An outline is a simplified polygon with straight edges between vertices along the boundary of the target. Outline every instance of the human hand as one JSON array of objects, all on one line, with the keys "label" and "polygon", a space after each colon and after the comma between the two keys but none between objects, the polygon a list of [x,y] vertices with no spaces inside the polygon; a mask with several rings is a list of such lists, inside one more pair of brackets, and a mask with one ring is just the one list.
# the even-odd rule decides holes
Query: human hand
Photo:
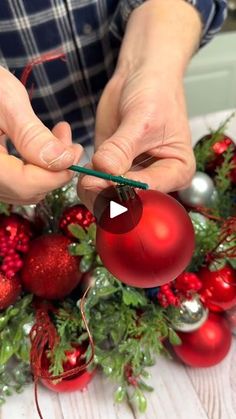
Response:
[{"label": "human hand", "polygon": [[[48,192],[60,187],[70,181],[73,176],[73,173],[65,169],[74,163],[78,162],[82,153],[82,147],[79,145],[72,145],[71,133],[69,125],[64,122],[57,124],[52,131],[46,128],[34,113],[31,107],[27,92],[24,87],[17,78],[5,69],[0,66],[0,181],[0,201],[15,204],[26,204],[39,202]],[[6,136],[10,138],[23,160],[15,157],[8,154],[5,145],[5,140]]]},{"label": "human hand", "polygon": [[[134,12],[131,16],[122,46],[116,71],[104,90],[97,110],[95,144],[95,153],[92,160],[92,165],[95,169],[118,175],[123,175],[149,184],[150,188],[157,189],[163,192],[168,192],[187,187],[195,170],[195,162],[192,149],[183,90],[183,73],[200,37],[201,22],[193,8],[182,1],[154,1],[150,0]],[[81,198],[90,209],[92,209],[95,194],[107,186],[107,182],[87,176],[83,176],[80,181],[78,191]],[[181,8],[174,12],[178,23],[172,34],[173,22],[169,19],[170,3],[173,3],[173,8],[177,4]],[[183,20],[187,20],[190,27],[189,39],[182,35],[182,28]],[[180,24],[177,18],[183,4],[184,10],[180,17]],[[156,32],[158,26],[160,46],[156,47],[158,37]],[[158,3],[158,13],[155,17],[155,8]],[[168,14],[164,7],[168,3]],[[158,21],[159,15],[161,18],[159,28]],[[175,43],[179,47],[179,51],[175,47]]]}]

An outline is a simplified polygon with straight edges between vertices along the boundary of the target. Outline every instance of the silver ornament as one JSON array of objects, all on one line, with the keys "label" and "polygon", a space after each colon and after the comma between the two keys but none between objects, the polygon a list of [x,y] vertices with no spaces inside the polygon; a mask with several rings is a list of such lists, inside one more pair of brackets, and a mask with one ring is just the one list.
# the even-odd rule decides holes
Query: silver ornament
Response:
[{"label": "silver ornament", "polygon": [[213,181],[208,175],[202,172],[196,172],[189,187],[183,190],[178,191],[178,196],[183,204],[193,207],[202,206],[207,206],[212,205],[212,199],[214,199],[215,189]]},{"label": "silver ornament", "polygon": [[174,329],[178,331],[185,332],[191,332],[196,330],[202,326],[207,319],[208,315],[208,311],[202,304],[197,296],[196,296],[189,300],[187,299],[182,302],[179,310],[179,314],[172,323]]}]

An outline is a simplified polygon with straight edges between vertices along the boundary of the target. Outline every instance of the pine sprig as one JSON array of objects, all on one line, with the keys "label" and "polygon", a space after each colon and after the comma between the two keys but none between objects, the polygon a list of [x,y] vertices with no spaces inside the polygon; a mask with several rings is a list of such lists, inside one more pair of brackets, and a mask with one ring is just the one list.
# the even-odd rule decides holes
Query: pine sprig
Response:
[{"label": "pine sprig", "polygon": [[195,250],[191,261],[187,269],[188,271],[193,272],[197,272],[206,262],[206,255],[214,249],[217,245],[219,241],[220,230],[219,225],[215,222],[206,218],[204,224],[201,220],[193,219],[193,223],[195,234]]},{"label": "pine sprig", "polygon": [[70,253],[75,256],[81,256],[80,269],[81,272],[87,272],[92,269],[96,266],[101,264],[100,259],[96,252],[95,244],[96,234],[96,226],[93,222],[90,226],[85,229],[77,224],[70,224],[68,227],[69,230],[73,235],[80,243],[72,243],[69,248]]},{"label": "pine sprig", "polygon": [[214,155],[214,150],[213,152],[212,146],[217,142],[224,138],[224,132],[228,124],[232,118],[235,114],[235,112],[233,112],[225,121],[221,123],[217,130],[214,131],[210,131],[210,133],[204,136],[196,145],[194,149],[194,151],[196,162],[196,167],[198,171],[200,171],[204,172],[206,169],[207,163],[209,163]]}]

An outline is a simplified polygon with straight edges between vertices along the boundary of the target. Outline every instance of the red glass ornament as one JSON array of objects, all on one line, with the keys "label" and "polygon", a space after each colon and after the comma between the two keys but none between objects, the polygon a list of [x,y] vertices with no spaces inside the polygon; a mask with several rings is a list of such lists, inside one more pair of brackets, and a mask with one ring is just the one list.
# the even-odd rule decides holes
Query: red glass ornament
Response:
[{"label": "red glass ornament", "polygon": [[233,268],[226,264],[224,267],[220,269],[215,271],[211,271],[206,267],[201,269],[198,274],[202,282],[202,287],[200,292],[201,298],[204,304],[212,311],[218,312],[232,308],[236,303],[236,273]]},{"label": "red glass ornament", "polygon": [[82,276],[81,272],[79,270],[79,265],[80,259],[69,254],[68,246],[71,242],[68,238],[60,234],[48,234],[37,238],[31,242],[29,251],[24,261],[24,265],[21,272],[22,284],[26,290],[42,298],[51,299],[59,299],[63,298],[71,292],[78,284]]},{"label": "red glass ornament", "polygon": [[0,275],[0,310],[6,309],[8,307],[12,304],[14,304],[21,293],[21,286],[20,281],[18,277],[8,278],[1,274]]},{"label": "red glass ornament", "polygon": [[231,347],[232,337],[229,325],[225,319],[220,315],[214,313],[210,313],[208,318],[200,328],[192,332],[177,332],[182,342],[182,345],[174,346],[173,348],[178,357],[186,364],[195,367],[210,367],[215,365],[222,361],[226,356]]},{"label": "red glass ornament", "polygon": [[[98,225],[97,233],[96,247],[99,255],[105,267],[115,276],[120,280],[125,283],[132,286],[145,288],[158,286],[167,283],[172,280],[183,271],[188,264],[192,256],[194,248],[194,232],[191,220],[182,205],[170,196],[154,190],[140,191],[138,194],[143,206],[143,212],[139,223],[130,231],[119,234],[114,234],[105,230]],[[109,220],[109,224],[114,223],[114,231],[117,231],[120,221],[119,217],[109,218],[109,207],[102,216]],[[133,216],[128,211],[122,215],[122,224],[125,223],[125,218]]]},{"label": "red glass ornament", "polygon": [[[80,391],[84,390],[92,379],[95,373],[95,369],[91,372],[85,370],[80,373],[73,377],[73,376],[69,378],[65,378],[58,382],[52,380],[44,379],[41,380],[45,387],[55,392],[71,392],[80,390]],[[66,352],[66,360],[63,365],[64,371],[68,371],[75,367],[82,366],[84,362],[84,359],[81,360],[81,356],[85,351],[86,347],[76,345],[72,351]],[[43,366],[47,368],[49,367],[49,361],[44,354],[43,361]]]},{"label": "red glass ornament", "polygon": [[88,227],[91,223],[95,222],[95,219],[93,215],[85,206],[81,204],[78,204],[71,207],[66,208],[63,213],[61,218],[59,224],[60,229],[69,237],[73,238],[74,237],[68,229],[69,224],[77,224],[84,228]]}]

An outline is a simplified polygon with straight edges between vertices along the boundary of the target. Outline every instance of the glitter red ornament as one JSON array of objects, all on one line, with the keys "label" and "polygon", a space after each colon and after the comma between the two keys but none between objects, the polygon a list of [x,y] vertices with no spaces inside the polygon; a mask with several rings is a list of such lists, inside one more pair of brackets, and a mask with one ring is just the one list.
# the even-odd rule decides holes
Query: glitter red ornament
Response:
[{"label": "glitter red ornament", "polygon": [[2,274],[0,274],[0,310],[6,309],[8,307],[12,304],[14,304],[21,293],[21,286],[20,281],[18,277],[8,278],[6,277]]},{"label": "glitter red ornament", "polygon": [[186,364],[195,367],[210,367],[215,365],[222,361],[230,350],[232,339],[230,328],[227,321],[220,315],[214,313],[210,313],[208,318],[199,329],[192,332],[177,332],[182,342],[182,345],[174,346],[173,348],[178,357]]},{"label": "glitter red ornament", "polygon": [[21,273],[22,283],[25,289],[37,296],[48,299],[59,299],[63,298],[71,292],[78,284],[82,276],[79,270],[79,265],[80,259],[69,254],[68,247],[71,242],[70,239],[60,234],[48,234],[37,238],[31,242],[29,251],[24,261],[24,265]]},{"label": "glitter red ornament", "polygon": [[93,215],[85,206],[81,204],[78,204],[71,207],[66,208],[63,213],[60,220],[59,225],[60,228],[67,236],[72,238],[73,236],[69,230],[68,231],[68,226],[71,224],[77,224],[84,228],[84,230],[87,226],[88,228],[91,223],[95,222],[95,219]]},{"label": "glitter red ornament", "polygon": [[227,264],[222,268],[215,271],[211,271],[206,267],[201,269],[198,274],[202,282],[202,287],[200,292],[201,298],[204,304],[212,311],[218,312],[229,309],[236,305],[236,272],[232,267]]},{"label": "glitter red ornament", "polygon": [[[116,277],[123,282],[132,286],[145,288],[158,286],[169,282],[182,272],[189,262],[192,256],[194,248],[194,232],[192,222],[183,206],[173,198],[158,191],[150,190],[145,191],[139,191],[138,195],[142,203],[143,209],[142,215],[137,225],[130,231],[124,233],[116,234],[106,230],[99,225],[97,229],[97,236],[96,245],[97,251],[105,267]],[[119,230],[120,223],[125,224],[133,214],[128,211],[117,217],[110,219],[109,214],[109,206],[102,216],[104,222],[109,219],[109,224],[114,223],[115,228],[112,231]],[[135,209],[135,202],[133,206]]]},{"label": "glitter red ornament", "polygon": [[[54,380],[44,379],[41,380],[45,387],[55,392],[71,392],[80,390],[80,391],[84,390],[92,379],[96,371],[94,370],[90,372],[87,370],[85,370],[75,376],[69,378],[65,378],[58,382]],[[76,367],[82,366],[84,363],[84,359],[82,357],[86,350],[86,346],[74,345],[74,348],[70,351],[65,352],[66,358],[65,362],[63,363],[63,367],[64,371],[68,371]],[[49,362],[44,354],[43,363],[44,369],[45,366],[49,367]]]}]

